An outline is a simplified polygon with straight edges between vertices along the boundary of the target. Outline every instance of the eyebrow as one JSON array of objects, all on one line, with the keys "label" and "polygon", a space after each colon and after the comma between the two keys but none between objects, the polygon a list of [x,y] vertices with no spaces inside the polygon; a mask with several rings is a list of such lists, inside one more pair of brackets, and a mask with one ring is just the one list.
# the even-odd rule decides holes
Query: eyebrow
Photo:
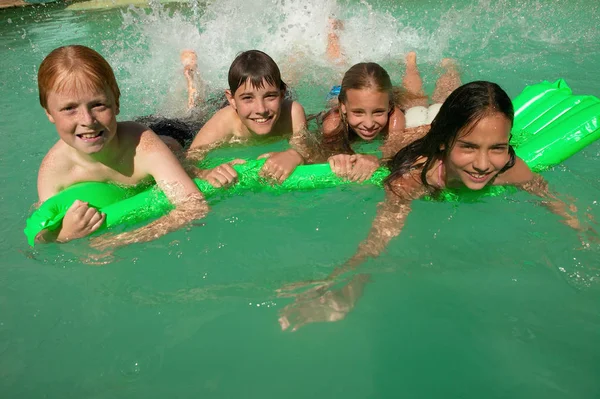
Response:
[{"label": "eyebrow", "polygon": [[[459,139],[458,138],[457,142],[473,146],[478,146],[478,145],[472,142],[467,141]],[[508,141],[505,142],[495,143],[491,145],[491,147],[498,146],[508,146]]]},{"label": "eyebrow", "polygon": [[[252,92],[243,92],[239,94],[240,98],[242,96],[248,95],[246,96],[252,96],[256,95]],[[265,93],[265,97],[267,95],[279,95],[279,91],[269,91]]]},{"label": "eyebrow", "polygon": [[[350,110],[353,111],[364,111],[364,108],[360,107],[350,107]],[[377,108],[373,110],[373,112],[377,112],[381,111],[385,112],[386,110],[386,108]]]}]

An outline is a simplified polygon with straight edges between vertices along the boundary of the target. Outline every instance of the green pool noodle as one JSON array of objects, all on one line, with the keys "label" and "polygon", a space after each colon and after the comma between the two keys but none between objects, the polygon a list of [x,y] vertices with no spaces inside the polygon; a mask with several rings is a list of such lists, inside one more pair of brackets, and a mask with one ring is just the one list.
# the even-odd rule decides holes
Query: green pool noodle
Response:
[{"label": "green pool noodle", "polygon": [[[515,115],[511,142],[517,154],[535,171],[541,171],[563,161],[600,137],[599,121],[600,117],[600,100],[593,96],[574,96],[564,80],[560,79],[553,83],[545,81],[535,85],[528,86],[513,100]],[[76,199],[83,200],[107,215],[102,230],[116,226],[130,226],[165,214],[174,207],[156,186],[133,188],[127,188],[105,183],[87,182],[77,184],[62,191],[45,202],[29,217],[24,231],[29,243],[33,247],[36,235],[44,229],[55,229],[59,227],[67,210]],[[329,164],[301,165],[281,185],[271,184],[258,174],[265,160],[252,160],[234,167],[238,174],[238,182],[233,186],[223,189],[216,189],[203,180],[193,179],[209,203],[219,197],[254,192],[283,193],[293,191],[327,188],[347,184],[358,184],[339,178],[332,173]],[[475,192],[465,189],[445,190],[439,198],[447,201],[465,201],[476,200],[482,196],[498,195],[514,188],[499,186],[491,186]],[[385,168],[379,168],[368,181],[359,184],[381,185],[390,172]],[[217,159],[201,166],[207,168],[229,160]]]},{"label": "green pool noodle", "polygon": [[[132,225],[166,213],[174,207],[156,185],[146,188],[127,188],[107,183],[85,182],[71,186],[45,201],[28,219],[25,231],[29,244],[33,246],[36,235],[43,229],[51,230],[59,227],[63,217],[68,209],[76,199],[86,202],[106,214],[106,220],[101,229],[109,228],[120,225]],[[242,194],[248,192],[265,192],[278,193],[325,188],[347,184],[357,184],[338,177],[332,173],[329,164],[300,165],[282,184],[272,184],[258,174],[265,160],[252,160],[245,163],[233,166],[238,174],[238,182],[233,186],[223,189],[214,188],[208,182],[198,179],[193,180],[209,202],[217,196]],[[390,172],[385,168],[379,168],[367,181],[361,184],[380,185]],[[228,161],[224,159],[212,160],[211,164],[218,164]],[[201,165],[206,168],[214,165]]]}]

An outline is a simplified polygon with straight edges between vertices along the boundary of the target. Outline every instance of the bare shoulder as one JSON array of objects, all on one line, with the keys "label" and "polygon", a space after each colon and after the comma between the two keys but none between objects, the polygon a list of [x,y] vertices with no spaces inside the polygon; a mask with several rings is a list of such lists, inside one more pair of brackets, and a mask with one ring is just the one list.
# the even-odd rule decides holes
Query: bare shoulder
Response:
[{"label": "bare shoulder", "polygon": [[307,123],[306,120],[306,114],[304,108],[299,102],[293,101],[291,104],[291,110],[292,132],[296,132],[305,128]]},{"label": "bare shoulder", "polygon": [[138,123],[132,122],[126,122],[125,128],[120,133],[120,149],[123,160],[132,156],[136,163],[144,165],[149,162],[158,157],[163,157],[173,152],[169,146],[168,141],[166,141],[149,128]]},{"label": "bare shoulder", "polygon": [[303,106],[300,103],[296,101],[292,101],[291,104],[291,114],[293,119],[297,118],[298,117],[306,118],[305,114],[305,110]]},{"label": "bare shoulder", "polygon": [[191,149],[214,144],[214,143],[227,140],[233,136],[241,135],[242,130],[240,118],[232,107],[228,105],[215,113],[198,132],[190,147]]},{"label": "bare shoulder", "polygon": [[342,121],[339,113],[336,109],[332,109],[326,114],[323,120],[322,127],[323,131],[323,135],[329,135],[335,131],[338,127]]},{"label": "bare shoulder", "polygon": [[518,185],[523,184],[533,179],[535,175],[534,174],[521,158],[517,157],[516,158],[514,166],[509,169],[498,176],[494,182],[495,185]]},{"label": "bare shoulder", "polygon": [[405,116],[403,112],[396,105],[390,114],[388,123],[389,129],[390,134],[402,133],[404,131],[406,124]]}]

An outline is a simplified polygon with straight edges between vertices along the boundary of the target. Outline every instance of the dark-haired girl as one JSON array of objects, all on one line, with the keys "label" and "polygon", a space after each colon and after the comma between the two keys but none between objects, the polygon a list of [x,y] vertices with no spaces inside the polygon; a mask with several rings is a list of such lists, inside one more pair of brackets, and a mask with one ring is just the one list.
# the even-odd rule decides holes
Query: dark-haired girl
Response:
[{"label": "dark-haired girl", "polygon": [[[400,234],[411,208],[412,201],[427,195],[435,196],[446,187],[465,187],[471,190],[479,190],[490,185],[513,185],[543,198],[546,206],[564,218],[564,223],[576,229],[581,229],[578,219],[566,211],[566,205],[548,192],[547,184],[541,176],[532,172],[526,164],[517,156],[509,143],[514,115],[512,102],[503,89],[495,83],[480,81],[466,84],[453,91],[443,104],[425,136],[414,141],[398,152],[391,162],[391,173],[385,182],[386,198],[380,205],[369,235],[359,246],[354,256],[341,267],[335,269],[319,289],[283,309],[280,322],[283,329],[311,322],[340,320],[350,311],[361,294],[368,277],[364,275],[356,275],[343,288],[333,291],[328,289],[339,275],[355,268],[367,258],[378,256],[392,239]],[[299,287],[292,284],[287,289]]]}]

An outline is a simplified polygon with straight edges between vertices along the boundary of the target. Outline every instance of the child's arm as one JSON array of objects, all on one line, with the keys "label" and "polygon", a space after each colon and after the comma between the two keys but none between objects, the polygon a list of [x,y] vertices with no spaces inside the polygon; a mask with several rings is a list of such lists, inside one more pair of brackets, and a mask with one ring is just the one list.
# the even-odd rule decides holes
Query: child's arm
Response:
[{"label": "child's arm", "polygon": [[[396,179],[392,184],[392,188],[386,188],[386,199],[378,205],[378,209],[367,238],[359,245],[355,254],[341,266],[334,270],[323,282],[331,282],[338,276],[350,270],[357,268],[366,258],[378,256],[387,246],[392,239],[400,234],[411,208],[411,202],[423,196],[426,192],[423,185],[420,181],[419,171],[418,169]],[[280,290],[283,292],[296,289],[299,284],[291,284]],[[304,282],[299,286],[304,286],[308,284]]]},{"label": "child's arm", "polygon": [[368,236],[360,245],[355,255],[341,266],[337,268],[323,281],[314,281],[297,284],[291,284],[278,291],[285,296],[303,286],[316,284],[318,286],[296,296],[296,301],[282,309],[279,320],[281,328],[285,330],[291,327],[293,332],[306,323],[330,321],[331,322],[341,320],[351,311],[362,294],[365,286],[369,280],[369,275],[360,274],[354,276],[341,288],[333,289],[339,276],[358,267],[366,258],[378,256],[387,246],[391,239],[399,235],[410,211],[410,202],[423,194],[422,185],[410,175],[399,178],[394,184],[394,191],[389,191],[384,202],[379,205],[377,213]]},{"label": "child's arm", "polygon": [[378,257],[384,250],[392,239],[399,235],[403,228],[407,217],[411,210],[411,201],[423,195],[425,191],[417,190],[414,184],[407,179],[413,179],[412,175],[399,178],[410,184],[408,186],[398,182],[395,185],[393,193],[388,191],[385,201],[379,205],[376,215],[367,238],[359,244],[358,249],[354,255],[341,266],[333,270],[328,279],[333,280],[338,276],[348,271],[355,269],[364,261],[370,257]]},{"label": "child's arm", "polygon": [[273,152],[261,155],[259,158],[268,158],[260,172],[263,176],[271,178],[280,183],[284,181],[297,167],[306,161],[302,153],[303,148],[297,149],[294,145],[297,140],[296,138],[306,130],[306,117],[304,109],[300,103],[293,101],[289,109],[291,121],[292,135],[290,142],[291,148],[285,151],[279,152]]},{"label": "child's arm", "polygon": [[237,173],[231,166],[244,161],[238,160],[223,164],[211,169],[198,169],[194,164],[204,158],[208,152],[220,146],[234,135],[235,125],[235,121],[239,119],[232,107],[228,106],[218,111],[201,129],[200,129],[189,148],[186,155],[186,161],[192,174],[197,177],[208,182],[214,187],[224,187],[234,183],[237,179]]},{"label": "child's arm", "polygon": [[563,223],[579,231],[586,230],[581,225],[576,215],[569,212],[576,212],[575,205],[568,205],[553,194],[549,188],[547,182],[541,175],[532,172],[523,160],[517,157],[514,166],[502,174],[498,176],[494,184],[501,184],[514,185],[519,188],[542,199],[542,204],[552,212],[563,218]]},{"label": "child's arm", "polygon": [[141,135],[136,154],[136,168],[140,168],[141,172],[150,174],[175,208],[168,214],[145,226],[135,230],[118,234],[111,237],[99,237],[95,239],[92,245],[99,249],[113,248],[133,243],[150,241],[177,229],[190,221],[204,217],[209,210],[202,194],[174,155],[160,138],[152,131],[146,130]]},{"label": "child's arm", "polygon": [[[94,232],[101,226],[105,219],[105,215],[101,213],[87,203],[76,200],[67,211],[59,227],[52,230],[45,229],[39,232],[35,238],[35,243],[65,242],[84,237]],[[68,157],[61,154],[56,148],[63,143],[59,143],[51,149],[42,162],[38,175],[38,183],[37,181],[39,204],[41,204],[59,192],[61,184],[58,180],[60,176],[64,176],[64,170],[69,170],[72,166],[64,164]]]}]

